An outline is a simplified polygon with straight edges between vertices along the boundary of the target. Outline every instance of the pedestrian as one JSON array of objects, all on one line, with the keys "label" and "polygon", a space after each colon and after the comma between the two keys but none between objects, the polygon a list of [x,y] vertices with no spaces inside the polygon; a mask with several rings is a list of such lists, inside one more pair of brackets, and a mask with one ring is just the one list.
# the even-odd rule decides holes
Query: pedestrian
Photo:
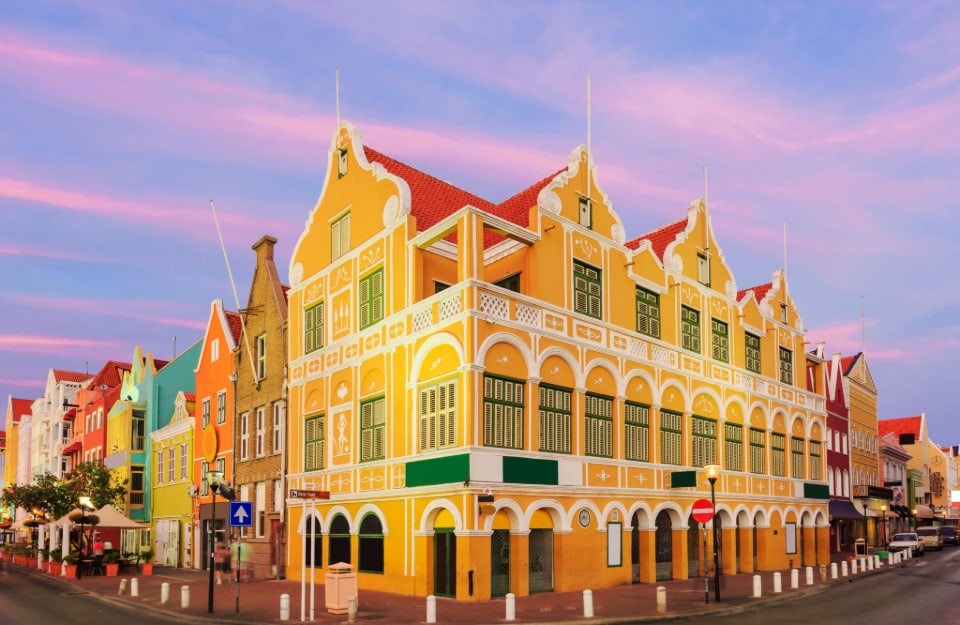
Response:
[{"label": "pedestrian", "polygon": [[216,582],[219,585],[223,583],[223,574],[229,570],[230,551],[223,542],[218,542],[214,550],[214,562]]}]

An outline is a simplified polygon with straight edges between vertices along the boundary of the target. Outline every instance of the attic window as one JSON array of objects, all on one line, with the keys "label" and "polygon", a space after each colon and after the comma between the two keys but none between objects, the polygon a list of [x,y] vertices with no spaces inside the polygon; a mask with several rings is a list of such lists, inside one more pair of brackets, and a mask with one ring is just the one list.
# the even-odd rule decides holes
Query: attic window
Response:
[{"label": "attic window", "polygon": [[787,315],[788,308],[786,304],[781,304],[780,309],[781,317],[780,321],[785,324],[788,323],[788,313]]},{"label": "attic window", "polygon": [[697,265],[698,275],[698,281],[705,286],[710,286],[710,266],[709,257],[704,253],[698,253],[698,261]]},{"label": "attic window", "polygon": [[346,175],[347,171],[347,148],[340,148],[338,151],[338,178],[341,178]]},{"label": "attic window", "polygon": [[592,228],[592,201],[588,198],[579,198],[579,224],[584,227],[588,228]]}]

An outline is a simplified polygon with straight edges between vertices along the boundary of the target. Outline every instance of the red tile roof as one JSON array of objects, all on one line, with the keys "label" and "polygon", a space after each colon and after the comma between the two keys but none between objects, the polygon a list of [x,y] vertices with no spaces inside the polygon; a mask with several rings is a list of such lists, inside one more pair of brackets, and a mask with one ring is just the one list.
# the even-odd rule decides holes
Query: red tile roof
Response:
[{"label": "red tile roof", "polygon": [[16,398],[11,398],[12,410],[12,419],[14,423],[19,423],[21,417],[25,415],[32,415],[32,400]]},{"label": "red tile roof", "polygon": [[[501,217],[522,227],[529,227],[529,210],[536,205],[539,192],[560,173],[566,171],[565,167],[535,183],[499,204],[493,203],[385,155],[364,145],[365,156],[369,162],[381,164],[392,174],[402,178],[409,186],[411,198],[411,213],[416,219],[418,229],[421,233],[467,205]],[[488,247],[502,241],[504,236],[489,230],[484,232],[484,246]],[[455,235],[451,235],[450,240],[455,240]]]},{"label": "red tile roof", "polygon": [[111,360],[104,364],[104,365],[87,386],[88,391],[98,389],[101,385],[105,385],[109,388],[115,388],[121,385],[124,372],[130,372],[133,366],[129,363]]},{"label": "red tile roof", "polygon": [[848,356],[841,358],[841,370],[844,376],[848,375],[850,372],[857,359],[861,356],[862,352],[852,356]]},{"label": "red tile roof", "polygon": [[686,229],[688,222],[688,218],[683,219],[660,228],[656,230],[626,242],[626,246],[631,249],[637,249],[644,240],[649,240],[652,246],[654,252],[662,262],[666,247],[676,239],[678,235]]},{"label": "red tile roof", "polygon": [[751,287],[738,291],[736,298],[738,302],[742,300],[746,296],[749,291],[753,291],[755,298],[758,303],[762,301],[773,286],[771,282]]},{"label": "red tile roof", "polygon": [[76,372],[56,369],[52,369],[56,382],[83,382],[90,379],[91,375],[87,373]]},{"label": "red tile roof", "polygon": [[881,437],[891,432],[899,438],[903,434],[912,434],[918,442],[920,439],[920,432],[922,416],[903,417],[902,418],[878,420],[878,433]]},{"label": "red tile roof", "polygon": [[233,337],[234,344],[237,344],[240,340],[242,328],[242,323],[240,315],[236,312],[224,310],[227,321],[230,327],[230,331]]}]

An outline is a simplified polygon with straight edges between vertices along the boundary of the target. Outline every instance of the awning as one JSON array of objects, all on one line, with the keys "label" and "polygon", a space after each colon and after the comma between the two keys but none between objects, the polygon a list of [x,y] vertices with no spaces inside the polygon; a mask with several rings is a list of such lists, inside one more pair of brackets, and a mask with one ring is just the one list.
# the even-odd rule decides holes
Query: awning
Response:
[{"label": "awning", "polygon": [[63,455],[69,455],[75,452],[80,450],[82,447],[82,441],[77,440],[65,447],[61,453]]},{"label": "awning", "polygon": [[932,519],[934,515],[933,511],[931,507],[925,504],[917,504],[915,508],[917,518],[925,518]]},{"label": "awning", "polygon": [[891,511],[895,513],[901,517],[907,517],[911,516],[910,510],[903,506],[895,504],[891,504]]},{"label": "awning", "polygon": [[864,518],[851,501],[847,500],[831,499],[828,507],[831,520],[860,520]]}]

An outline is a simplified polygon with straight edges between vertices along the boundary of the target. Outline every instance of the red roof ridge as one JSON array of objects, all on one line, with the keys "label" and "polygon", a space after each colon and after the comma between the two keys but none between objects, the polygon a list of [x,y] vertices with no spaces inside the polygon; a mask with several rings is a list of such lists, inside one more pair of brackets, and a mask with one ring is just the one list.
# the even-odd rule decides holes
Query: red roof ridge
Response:
[{"label": "red roof ridge", "polygon": [[52,369],[56,381],[61,382],[65,381],[70,382],[82,382],[92,378],[91,374],[57,369]]},{"label": "red roof ridge", "polygon": [[674,241],[679,233],[686,229],[689,218],[684,216],[684,218],[661,227],[655,230],[639,236],[626,242],[625,246],[631,249],[638,249],[643,240],[649,240],[654,252],[662,262],[665,251],[667,246]]},{"label": "red roof ridge", "polygon": [[523,227],[529,227],[529,209],[536,205],[539,193],[562,172],[569,168],[565,166],[506,199],[494,208],[495,214]]},{"label": "red roof ridge", "polygon": [[922,419],[922,415],[890,419],[882,419],[878,420],[878,434],[882,436],[888,433],[892,433],[898,436],[905,433],[914,434],[915,440],[919,441],[920,435],[920,430]]},{"label": "red roof ridge", "polygon": [[234,344],[237,344],[240,340],[242,328],[242,320],[240,314],[236,312],[224,309],[224,314],[227,320],[231,334],[233,335]]},{"label": "red roof ridge", "polygon": [[745,298],[748,292],[753,291],[756,299],[758,303],[763,300],[766,295],[773,286],[773,282],[769,282],[747,288],[737,291],[736,301],[740,301]]}]

